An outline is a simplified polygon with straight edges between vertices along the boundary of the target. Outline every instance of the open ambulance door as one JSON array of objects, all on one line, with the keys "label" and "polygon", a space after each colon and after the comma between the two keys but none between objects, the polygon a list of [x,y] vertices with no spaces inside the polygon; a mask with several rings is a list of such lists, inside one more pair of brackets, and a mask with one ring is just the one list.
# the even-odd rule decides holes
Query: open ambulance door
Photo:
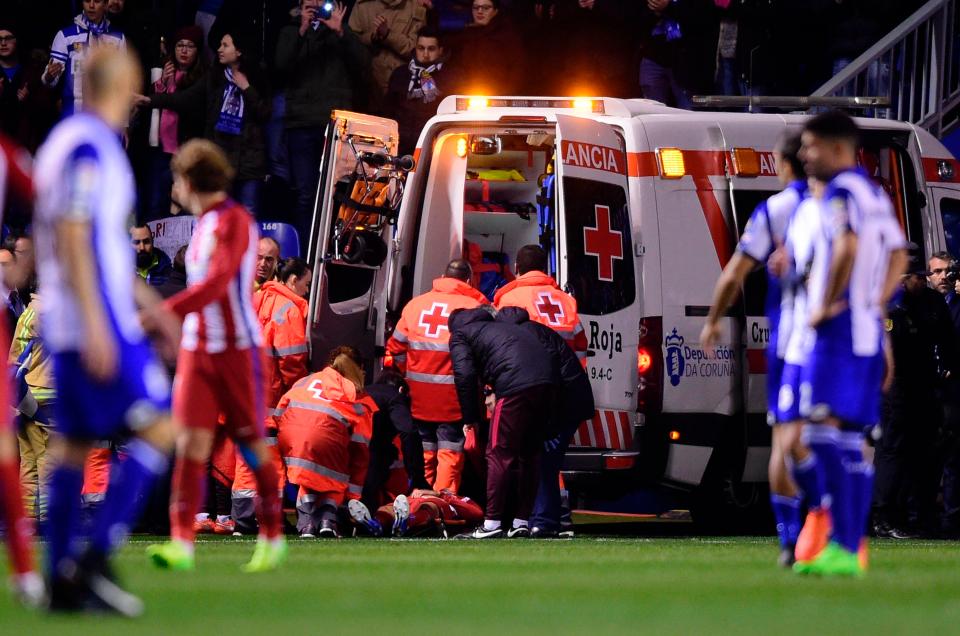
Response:
[{"label": "open ambulance door", "polygon": [[372,373],[378,355],[376,335],[384,313],[384,263],[388,243],[392,237],[405,174],[392,159],[397,149],[398,132],[396,121],[345,111],[333,111],[327,132],[312,220],[308,254],[314,267],[309,306],[308,340],[310,344],[312,369],[322,368],[330,350],[341,344],[358,348]]},{"label": "open ambulance door", "polygon": [[[574,437],[573,446],[632,451],[637,382],[637,353],[639,317],[637,283],[628,191],[627,158],[623,137],[613,126],[587,119],[558,114],[556,154],[558,215],[556,224],[558,253],[557,270],[559,285],[576,298],[580,319],[588,340],[587,372],[592,383],[597,411],[593,421],[584,424]],[[616,467],[630,467],[631,460]],[[608,461],[599,468],[612,467]]]}]

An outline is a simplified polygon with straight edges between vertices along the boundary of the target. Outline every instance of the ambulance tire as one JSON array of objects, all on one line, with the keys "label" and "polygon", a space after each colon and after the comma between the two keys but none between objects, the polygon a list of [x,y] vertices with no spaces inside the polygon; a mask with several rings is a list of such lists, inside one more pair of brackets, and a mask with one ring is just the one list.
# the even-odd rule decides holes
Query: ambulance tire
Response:
[{"label": "ambulance tire", "polygon": [[733,477],[735,471],[730,466],[711,461],[700,484],[691,494],[690,513],[697,532],[705,534],[719,535],[740,534],[766,534],[772,530],[772,516],[769,510],[768,488],[766,484],[758,483],[743,483]]}]

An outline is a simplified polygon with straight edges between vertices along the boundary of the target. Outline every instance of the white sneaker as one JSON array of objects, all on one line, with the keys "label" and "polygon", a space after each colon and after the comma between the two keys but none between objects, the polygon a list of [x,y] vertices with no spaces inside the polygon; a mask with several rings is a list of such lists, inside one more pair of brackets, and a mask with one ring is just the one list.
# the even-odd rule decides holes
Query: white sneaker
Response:
[{"label": "white sneaker", "polygon": [[520,526],[518,527],[512,527],[507,533],[507,538],[530,538],[530,530],[528,526]]},{"label": "white sneaker", "polygon": [[401,536],[405,534],[408,530],[407,526],[410,513],[410,506],[409,501],[406,495],[400,494],[395,500],[393,504],[394,519],[393,530],[394,535]]},{"label": "white sneaker", "polygon": [[456,536],[456,539],[490,539],[502,537],[503,533],[502,527],[492,530],[486,530],[481,526],[469,533],[464,533]]}]

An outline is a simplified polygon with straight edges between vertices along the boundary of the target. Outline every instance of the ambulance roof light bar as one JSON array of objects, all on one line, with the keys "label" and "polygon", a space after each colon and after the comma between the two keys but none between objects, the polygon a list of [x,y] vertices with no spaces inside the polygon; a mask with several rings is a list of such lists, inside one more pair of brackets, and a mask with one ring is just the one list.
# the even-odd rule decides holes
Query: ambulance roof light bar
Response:
[{"label": "ambulance roof light bar", "polygon": [[598,96],[513,96],[473,95],[462,94],[445,96],[437,107],[437,115],[458,115],[468,113],[480,113],[494,109],[518,109],[540,111],[534,114],[544,114],[543,110],[568,111],[564,114],[602,115],[616,117],[631,117],[634,113],[629,100]]},{"label": "ambulance roof light bar", "polygon": [[692,97],[692,101],[696,106],[718,108],[746,108],[751,111],[759,107],[796,110],[808,110],[812,108],[829,108],[852,109],[884,108],[890,105],[889,97],[874,96],[756,96],[697,95]]}]

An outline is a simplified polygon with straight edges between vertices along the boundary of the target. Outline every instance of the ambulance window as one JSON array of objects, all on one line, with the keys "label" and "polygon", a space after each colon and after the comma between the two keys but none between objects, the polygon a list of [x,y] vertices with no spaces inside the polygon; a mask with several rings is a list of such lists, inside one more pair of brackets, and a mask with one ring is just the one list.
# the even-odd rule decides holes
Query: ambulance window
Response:
[{"label": "ambulance window", "polygon": [[947,249],[948,252],[956,258],[960,255],[960,199],[948,198],[942,198],[940,201],[940,213],[942,217]]},{"label": "ambulance window", "polygon": [[919,245],[923,245],[923,230],[916,176],[913,164],[905,148],[907,141],[903,133],[892,133],[888,131],[865,131],[863,135],[862,146],[858,153],[858,164],[873,180],[885,190],[890,197],[898,220],[908,238]]},{"label": "ambulance window", "polygon": [[565,223],[567,248],[567,286],[577,300],[579,312],[590,315],[601,315],[614,312],[632,304],[636,296],[636,283],[634,270],[630,220],[625,190],[619,185],[566,176],[563,181]]}]

